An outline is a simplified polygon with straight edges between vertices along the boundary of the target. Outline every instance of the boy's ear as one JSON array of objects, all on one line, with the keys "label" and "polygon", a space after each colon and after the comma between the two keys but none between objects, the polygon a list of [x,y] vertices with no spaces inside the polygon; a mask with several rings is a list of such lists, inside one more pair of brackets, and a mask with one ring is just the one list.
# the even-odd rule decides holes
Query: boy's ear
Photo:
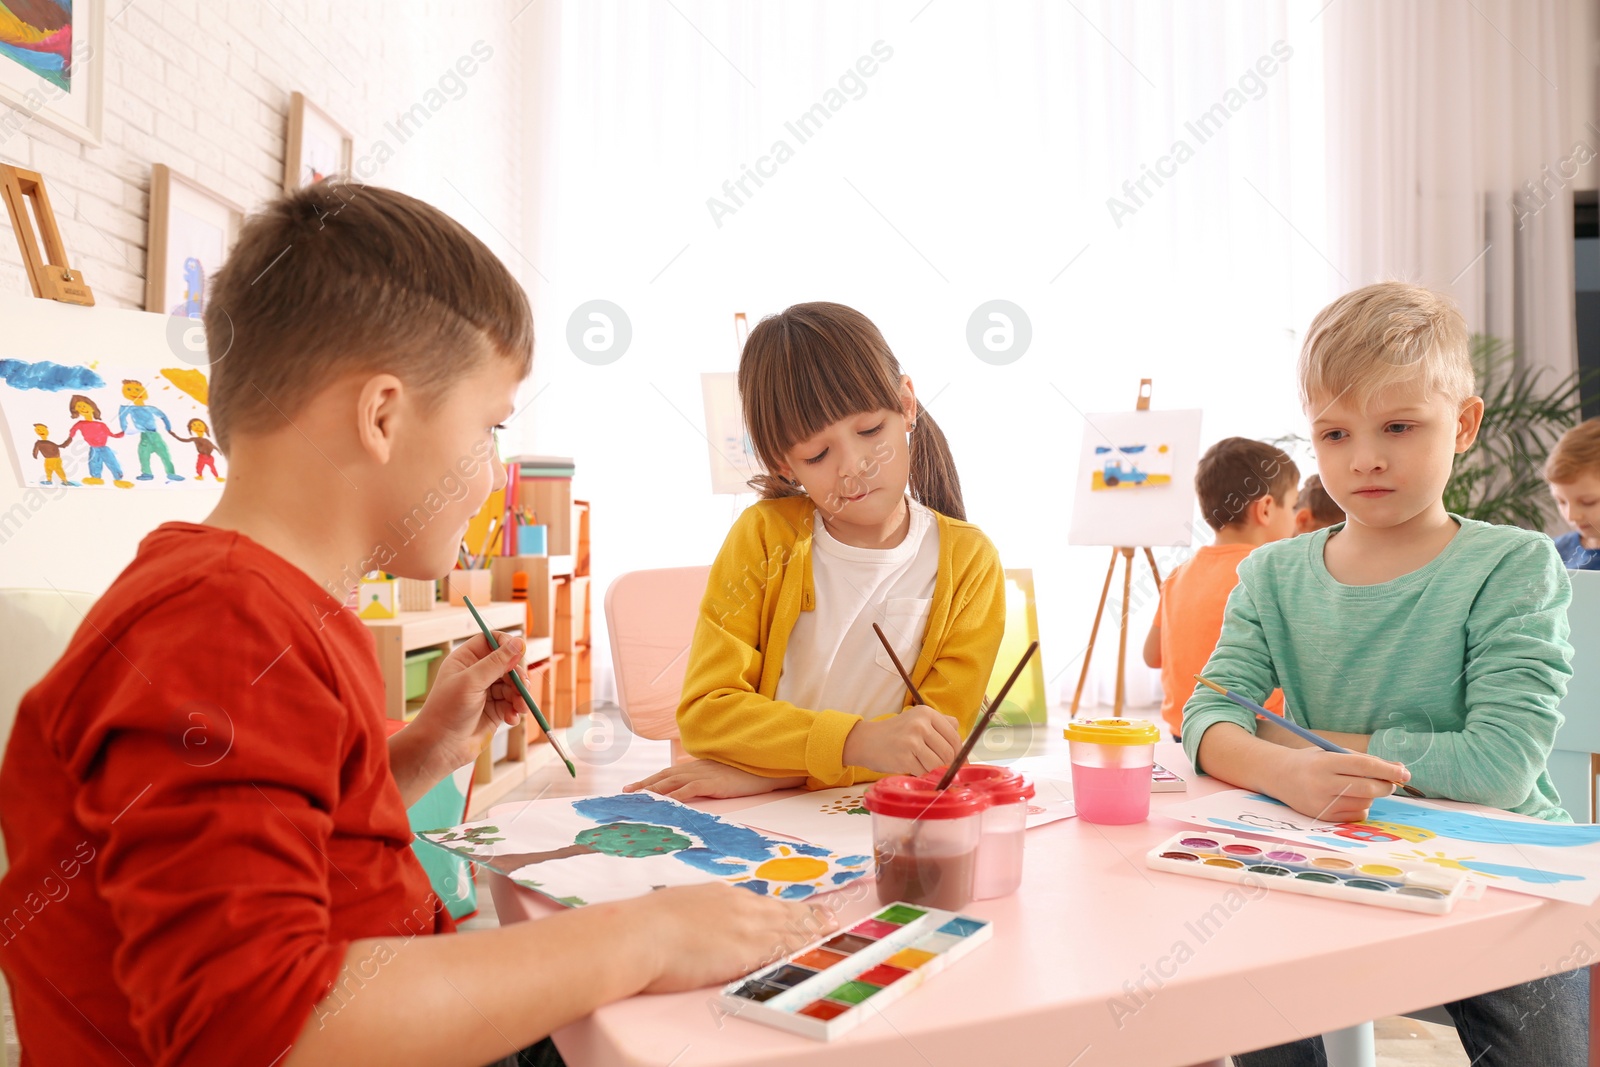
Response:
[{"label": "boy's ear", "polygon": [[1481,428],[1485,405],[1482,397],[1472,396],[1463,401],[1458,417],[1455,450],[1456,454],[1461,454],[1468,450],[1474,442]]},{"label": "boy's ear", "polygon": [[1295,516],[1295,523],[1294,527],[1296,535],[1311,532],[1313,528],[1314,518],[1310,507],[1297,509]]},{"label": "boy's ear", "polygon": [[356,404],[356,431],[359,445],[379,463],[388,463],[401,425],[405,387],[399,378],[391,374],[377,374],[368,379],[361,385]]}]

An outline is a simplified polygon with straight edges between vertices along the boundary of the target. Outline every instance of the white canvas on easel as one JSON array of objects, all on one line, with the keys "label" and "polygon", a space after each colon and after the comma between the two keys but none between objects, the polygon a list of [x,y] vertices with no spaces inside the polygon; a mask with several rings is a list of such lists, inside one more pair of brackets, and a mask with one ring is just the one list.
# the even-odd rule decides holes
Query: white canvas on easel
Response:
[{"label": "white canvas on easel", "polygon": [[1194,478],[1199,456],[1201,410],[1182,410],[1135,410],[1087,415],[1074,486],[1074,502],[1068,536],[1069,545],[1127,547],[1179,547],[1191,545],[1195,501]]},{"label": "white canvas on easel", "polygon": [[713,494],[739,494],[751,492],[748,481],[763,471],[743,423],[735,372],[719,373],[702,373],[701,377]]}]

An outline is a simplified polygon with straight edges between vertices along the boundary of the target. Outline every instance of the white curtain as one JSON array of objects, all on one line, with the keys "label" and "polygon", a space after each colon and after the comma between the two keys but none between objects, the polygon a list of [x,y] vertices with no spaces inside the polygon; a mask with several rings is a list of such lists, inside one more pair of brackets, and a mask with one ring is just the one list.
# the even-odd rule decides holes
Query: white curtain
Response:
[{"label": "white curtain", "polygon": [[[1286,2],[1006,4],[933,2],[753,5],[675,0],[660,4],[533,4],[517,22],[528,37],[530,217],[525,257],[540,273],[534,297],[541,334],[529,404],[518,422],[524,449],[575,455],[580,491],[594,499],[593,551],[597,590],[625,569],[709,562],[745,498],[711,496],[699,374],[735,368],[734,312],[757,318],[799,301],[836,300],[862,309],[882,330],[953,445],[971,518],[991,536],[1008,566],[1034,568],[1045,664],[1053,696],[1070,700],[1109,551],[1065,546],[1083,412],[1130,409],[1141,376],[1154,378],[1154,406],[1204,408],[1203,444],[1233,434],[1272,438],[1301,428],[1292,373],[1298,332],[1341,285],[1329,258],[1324,194],[1322,20],[1313,6]],[[1031,324],[1031,346],[1006,366],[982,361],[967,344],[968,317],[995,298],[1021,306]],[[613,363],[580,358],[567,343],[568,318],[596,298],[626,312],[632,341]],[[1148,705],[1158,697],[1138,654],[1155,602],[1145,570],[1135,580],[1129,701]],[[1120,580],[1113,591],[1086,699],[1110,701]],[[1158,549],[1164,572],[1184,553]]]},{"label": "white curtain", "polygon": [[1569,36],[1582,20],[1561,0],[1407,0],[1339,0],[1326,11],[1330,255],[1350,288],[1393,277],[1451,292],[1472,327],[1515,343],[1527,364],[1564,376],[1574,370],[1572,190],[1593,186],[1579,170],[1600,151],[1600,133],[1591,126],[1568,129],[1569,97],[1590,92],[1589,81],[1571,68]]}]

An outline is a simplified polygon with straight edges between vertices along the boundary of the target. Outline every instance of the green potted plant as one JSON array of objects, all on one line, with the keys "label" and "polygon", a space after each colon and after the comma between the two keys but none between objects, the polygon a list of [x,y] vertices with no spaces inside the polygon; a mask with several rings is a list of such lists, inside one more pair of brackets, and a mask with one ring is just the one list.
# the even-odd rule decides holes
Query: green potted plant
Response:
[{"label": "green potted plant", "polygon": [[1545,458],[1561,434],[1581,419],[1581,387],[1594,376],[1573,374],[1546,385],[1546,369],[1521,365],[1511,344],[1486,334],[1473,334],[1469,349],[1477,378],[1477,392],[1485,404],[1482,426],[1473,447],[1457,458],[1443,498],[1447,510],[1469,518],[1543,531],[1554,516],[1553,504],[1541,473]]}]

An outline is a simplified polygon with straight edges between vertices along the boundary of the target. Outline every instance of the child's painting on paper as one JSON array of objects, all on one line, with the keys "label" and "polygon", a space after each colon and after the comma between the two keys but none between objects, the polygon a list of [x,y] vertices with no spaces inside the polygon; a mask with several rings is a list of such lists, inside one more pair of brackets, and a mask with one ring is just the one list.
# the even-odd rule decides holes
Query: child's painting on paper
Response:
[{"label": "child's painting on paper", "polygon": [[1552,823],[1474,804],[1393,797],[1374,799],[1367,821],[1335,824],[1302,815],[1268,796],[1230,789],[1165,811],[1169,816],[1195,825],[1224,827],[1303,843],[1474,872],[1488,886],[1546,898],[1590,905],[1600,896],[1600,825]]},{"label": "child's painting on paper", "polygon": [[1172,449],[1167,443],[1153,445],[1139,444],[1114,447],[1102,445],[1094,447],[1096,466],[1090,471],[1091,491],[1144,488],[1170,485],[1172,481],[1173,459]]},{"label": "child's painting on paper", "polygon": [[870,847],[860,854],[844,854],[805,842],[779,840],[655,794],[639,793],[599,797],[549,799],[497,806],[479,820],[453,828],[419,833],[417,837],[483,864],[568,907],[626,899],[666,887],[719,881],[762,894],[795,901],[832,891],[866,875],[871,869]]},{"label": "child's painting on paper", "polygon": [[99,363],[63,364],[47,360],[0,358],[0,412],[4,413],[14,453],[20,464],[23,484],[78,488],[192,487],[205,484],[213,488],[226,477],[218,465],[222,457],[210,436],[207,379],[202,371],[189,367],[142,368]]}]

